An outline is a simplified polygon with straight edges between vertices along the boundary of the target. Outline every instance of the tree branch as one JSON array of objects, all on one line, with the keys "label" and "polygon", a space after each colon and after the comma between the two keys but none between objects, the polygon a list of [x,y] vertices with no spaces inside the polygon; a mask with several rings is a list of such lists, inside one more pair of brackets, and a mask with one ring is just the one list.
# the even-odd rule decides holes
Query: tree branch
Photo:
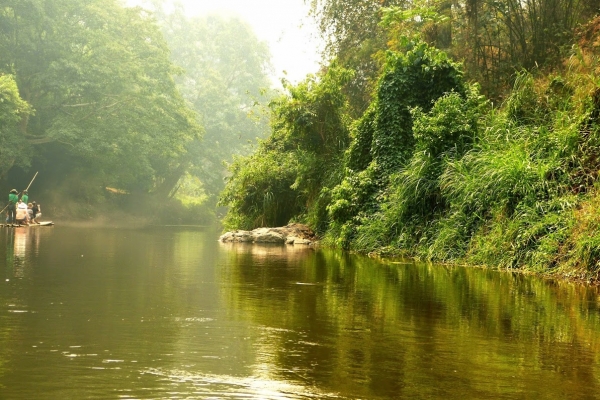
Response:
[{"label": "tree branch", "polygon": [[91,102],[91,103],[73,104],[63,104],[62,107],[81,107],[93,105],[98,104],[97,102]]}]

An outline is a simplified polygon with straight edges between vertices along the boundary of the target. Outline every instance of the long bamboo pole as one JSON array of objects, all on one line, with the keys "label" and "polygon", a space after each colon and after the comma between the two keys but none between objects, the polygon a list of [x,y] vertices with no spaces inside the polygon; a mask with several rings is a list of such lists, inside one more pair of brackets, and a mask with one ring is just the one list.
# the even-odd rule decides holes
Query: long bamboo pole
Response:
[{"label": "long bamboo pole", "polygon": [[38,170],[27,187],[24,191],[27,191],[37,176],[39,171]]}]

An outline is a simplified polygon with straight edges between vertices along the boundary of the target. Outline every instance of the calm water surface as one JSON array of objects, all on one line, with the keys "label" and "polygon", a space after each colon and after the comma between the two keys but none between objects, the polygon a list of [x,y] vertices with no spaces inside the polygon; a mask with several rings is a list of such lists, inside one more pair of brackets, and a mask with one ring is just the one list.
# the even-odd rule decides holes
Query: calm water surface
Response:
[{"label": "calm water surface", "polygon": [[218,231],[171,227],[140,230],[84,229],[55,226],[0,230],[0,399],[478,399],[600,399],[600,294],[598,289],[491,271],[421,264],[381,262],[335,251],[289,246],[224,245],[217,242]]}]

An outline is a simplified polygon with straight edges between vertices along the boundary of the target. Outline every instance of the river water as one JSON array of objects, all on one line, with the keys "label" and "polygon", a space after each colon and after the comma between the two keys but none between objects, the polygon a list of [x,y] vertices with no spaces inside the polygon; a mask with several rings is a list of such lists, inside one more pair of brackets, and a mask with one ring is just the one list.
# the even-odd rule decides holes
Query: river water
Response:
[{"label": "river water", "polygon": [[58,226],[0,229],[0,399],[517,399],[600,399],[600,292],[595,288],[488,270],[404,262],[384,262],[336,251],[294,246],[266,246],[218,243],[216,230],[187,228],[117,229],[91,229]]}]

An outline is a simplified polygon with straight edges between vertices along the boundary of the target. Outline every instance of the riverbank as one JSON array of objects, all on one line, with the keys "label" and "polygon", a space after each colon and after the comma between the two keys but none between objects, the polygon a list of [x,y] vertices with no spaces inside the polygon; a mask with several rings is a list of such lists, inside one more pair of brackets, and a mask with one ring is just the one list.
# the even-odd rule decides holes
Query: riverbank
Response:
[{"label": "riverbank", "polygon": [[[600,38],[600,18],[563,69],[549,74],[521,72],[515,77],[514,87],[499,108],[481,94],[477,85],[463,79],[462,65],[451,60],[445,53],[422,42],[410,43],[405,51],[389,54],[368,109],[358,118],[349,121],[344,102],[336,97],[344,84],[342,72],[331,68],[321,80],[299,88],[310,93],[298,100],[292,95],[278,106],[272,136],[260,145],[256,153],[235,163],[222,202],[230,208],[224,224],[228,228],[252,229],[259,225],[280,226],[291,220],[302,221],[313,227],[326,245],[360,253],[411,257],[432,262],[490,266],[504,270],[521,271],[595,283],[600,280],[600,201],[598,180],[600,168],[600,87],[594,78],[600,71],[591,60],[599,60],[600,48],[588,38]],[[323,101],[328,105],[321,114],[311,115],[314,119],[308,128],[285,116],[299,109],[320,109]],[[309,128],[328,123],[327,137]],[[340,101],[328,103],[332,97]]]},{"label": "riverbank", "polygon": [[[387,257],[396,257],[400,256],[446,264],[485,267],[592,284],[600,284],[600,212],[600,195],[594,188],[587,193],[567,194],[548,201],[537,201],[531,206],[520,205],[517,210],[510,212],[504,207],[495,210],[468,235],[461,235],[464,226],[457,222],[456,216],[446,216],[430,226],[417,226],[425,231],[422,237],[411,246],[402,246],[407,242],[397,237],[394,244],[370,247],[359,237],[352,242],[352,249],[358,252]],[[365,221],[359,233],[364,236],[373,233],[373,226],[378,221]],[[326,242],[335,243],[335,238],[329,237]]]}]

